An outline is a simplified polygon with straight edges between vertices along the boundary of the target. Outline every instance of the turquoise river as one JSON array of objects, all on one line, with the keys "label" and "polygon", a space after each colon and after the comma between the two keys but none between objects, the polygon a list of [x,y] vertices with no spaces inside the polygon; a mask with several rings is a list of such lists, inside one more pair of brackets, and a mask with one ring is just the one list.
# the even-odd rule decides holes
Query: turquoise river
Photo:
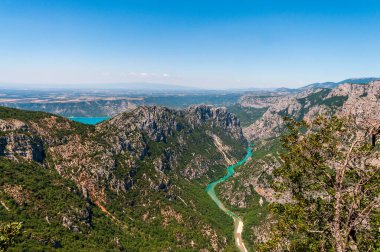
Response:
[{"label": "turquoise river", "polygon": [[[234,233],[235,243],[238,249],[243,252],[247,252],[248,251],[245,246],[242,238],[243,226],[243,222],[241,218],[231,211],[227,209],[224,205],[215,194],[215,188],[218,184],[223,182],[230,178],[235,173],[234,169],[244,164],[252,155],[252,145],[247,148],[247,154],[243,159],[236,163],[228,167],[227,168],[227,174],[221,178],[211,183],[206,187],[206,191],[208,194],[221,210],[223,211],[234,220]],[[94,125],[108,119],[107,117],[100,117],[96,118],[92,117],[87,118],[85,117],[70,117],[71,120],[86,124]]]},{"label": "turquoise river", "polygon": [[252,145],[247,148],[247,154],[243,159],[227,168],[227,174],[221,178],[211,183],[206,187],[206,191],[208,194],[217,205],[223,211],[234,220],[234,233],[235,243],[239,250],[244,252],[248,251],[245,246],[242,238],[243,226],[243,222],[241,218],[231,211],[227,209],[217,196],[215,192],[215,188],[218,184],[223,182],[230,178],[235,173],[234,169],[244,164],[252,155]]}]

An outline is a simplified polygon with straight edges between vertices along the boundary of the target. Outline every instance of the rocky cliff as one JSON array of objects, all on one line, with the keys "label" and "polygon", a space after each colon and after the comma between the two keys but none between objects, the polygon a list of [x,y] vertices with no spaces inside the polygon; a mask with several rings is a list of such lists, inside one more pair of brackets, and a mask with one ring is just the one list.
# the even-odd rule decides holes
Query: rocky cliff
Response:
[{"label": "rocky cliff", "polygon": [[[279,136],[284,133],[285,125],[284,117],[286,116],[301,120],[309,121],[316,118],[318,115],[351,117],[355,119],[358,125],[367,128],[371,126],[379,128],[380,122],[380,85],[380,81],[375,81],[368,84],[355,84],[345,83],[340,85],[333,89],[319,88],[314,89],[310,88],[298,93],[285,96],[264,97],[250,96],[250,98],[243,97],[242,101],[248,102],[252,106],[259,106],[259,104],[269,105],[267,110],[260,119],[251,125],[243,129],[246,138],[255,143],[255,151],[253,160],[243,167],[236,176],[236,182],[231,181],[222,185],[221,194],[234,207],[246,208],[253,203],[252,199],[256,192],[269,202],[278,201],[283,202],[290,198],[286,194],[281,197],[275,197],[274,191],[270,188],[269,183],[273,168],[281,163],[279,156],[280,147]],[[232,193],[237,191],[240,193]]]},{"label": "rocky cliff", "polygon": [[[240,214],[245,221],[245,240],[252,246],[258,242],[265,242],[269,233],[269,227],[274,220],[266,215],[268,211],[266,205],[272,202],[286,203],[292,201],[291,192],[286,190],[281,194],[275,192],[271,186],[274,168],[280,166],[282,162],[281,157],[282,148],[281,147],[280,136],[284,133],[285,127],[284,117],[288,116],[300,120],[311,121],[319,115],[346,117],[352,117],[359,128],[366,130],[371,127],[380,128],[380,81],[374,81],[367,85],[345,83],[333,89],[321,88],[307,89],[299,93],[284,96],[262,97],[251,95],[240,100],[244,105],[254,107],[263,106],[268,108],[261,118],[242,130],[247,138],[255,144],[253,158],[243,165],[231,179],[222,184],[218,190],[220,197],[225,204],[236,213]],[[378,158],[373,165],[379,166]]]},{"label": "rocky cliff", "polygon": [[329,116],[333,115],[344,116],[351,116],[366,123],[375,123],[379,121],[379,114],[375,112],[380,110],[379,97],[379,92],[380,81],[374,81],[367,85],[361,84],[353,84],[345,83],[333,89],[309,89],[297,94],[283,97],[270,106],[261,119],[260,119],[250,126],[244,129],[244,133],[247,138],[254,141],[272,138],[280,135],[284,128],[285,124],[283,120],[283,116],[289,116],[298,119],[310,120],[319,114],[323,114]]},{"label": "rocky cliff", "polygon": [[[170,247],[177,249],[207,249],[216,250],[233,245],[233,240],[223,231],[230,223],[218,223],[217,218],[223,218],[222,214],[210,201],[206,201],[207,195],[203,190],[206,184],[224,172],[225,166],[244,155],[244,150],[247,143],[243,135],[239,120],[225,109],[206,106],[197,106],[184,110],[172,110],[162,107],[139,107],[130,112],[123,113],[94,127],[80,124],[50,114],[20,111],[12,109],[0,108],[0,155],[10,160],[14,165],[26,163],[24,173],[28,173],[28,163],[49,170],[64,180],[74,182],[75,188],[69,189],[90,204],[86,207],[62,211],[56,216],[47,217],[51,223],[55,217],[68,231],[81,232],[81,222],[93,225],[89,216],[95,206],[117,226],[125,226],[136,230],[121,241],[126,248],[128,239],[137,234],[150,236],[153,244],[141,244],[141,248],[164,250]],[[14,180],[4,186],[0,180],[0,191],[9,197],[6,188],[23,188],[27,186]],[[146,225],[156,225],[156,230],[149,230]],[[160,232],[168,233],[166,238],[160,238]],[[6,198],[1,201],[8,205]],[[66,243],[61,246],[70,246]]]}]

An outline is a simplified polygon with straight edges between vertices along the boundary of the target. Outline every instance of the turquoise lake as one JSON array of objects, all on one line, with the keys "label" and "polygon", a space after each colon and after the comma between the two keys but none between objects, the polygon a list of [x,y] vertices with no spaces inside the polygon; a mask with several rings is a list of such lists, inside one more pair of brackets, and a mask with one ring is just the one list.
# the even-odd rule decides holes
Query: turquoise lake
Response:
[{"label": "turquoise lake", "polygon": [[110,118],[106,117],[71,117],[70,120],[78,122],[85,124],[94,125],[106,120]]}]

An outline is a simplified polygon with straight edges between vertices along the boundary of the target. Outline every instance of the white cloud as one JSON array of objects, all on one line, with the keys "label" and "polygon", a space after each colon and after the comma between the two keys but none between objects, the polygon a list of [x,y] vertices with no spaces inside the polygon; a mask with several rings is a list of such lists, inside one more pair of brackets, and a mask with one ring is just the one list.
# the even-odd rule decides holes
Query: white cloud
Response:
[{"label": "white cloud", "polygon": [[171,77],[171,75],[167,73],[158,73],[150,72],[152,73],[146,72],[129,72],[128,74],[129,76],[138,77],[146,78],[153,77],[160,77],[167,78]]}]

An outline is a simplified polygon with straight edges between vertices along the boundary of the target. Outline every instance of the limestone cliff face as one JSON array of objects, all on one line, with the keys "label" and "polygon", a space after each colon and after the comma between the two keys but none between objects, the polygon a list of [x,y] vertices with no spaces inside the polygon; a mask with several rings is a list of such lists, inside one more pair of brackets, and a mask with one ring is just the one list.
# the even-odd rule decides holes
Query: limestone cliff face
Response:
[{"label": "limestone cliff face", "polygon": [[242,96],[239,100],[239,104],[244,107],[259,108],[266,108],[271,106],[278,102],[280,99],[284,97],[284,95],[277,95],[277,94],[274,96],[270,96],[246,95]]},{"label": "limestone cliff face", "polygon": [[162,141],[166,142],[168,137],[174,136],[175,132],[179,132],[183,130],[187,127],[194,129],[206,126],[211,128],[217,128],[222,130],[229,134],[234,138],[238,140],[242,140],[244,139],[239,119],[233,114],[228,112],[226,108],[219,108],[203,105],[191,107],[185,110],[171,110],[165,107],[153,106],[140,106],[131,113],[123,113],[98,126],[98,130],[100,130],[113,127],[118,132],[131,132],[142,131],[147,134],[148,138],[153,141],[158,142]]},{"label": "limestone cliff face", "polygon": [[0,130],[2,133],[0,136],[0,156],[6,156],[13,159],[17,159],[17,157],[21,157],[28,160],[39,162],[43,162],[45,154],[42,141],[39,137],[32,134],[28,126],[24,123],[18,120],[0,120]]},{"label": "limestone cliff face", "polygon": [[[150,190],[161,190],[173,195],[170,176],[181,176],[191,179],[206,177],[227,165],[230,159],[236,159],[236,148],[228,145],[235,141],[237,147],[243,150],[246,143],[237,117],[225,109],[206,106],[197,106],[184,110],[172,110],[162,107],[153,106],[149,107],[144,106],[136,109],[131,112],[123,113],[94,127],[81,126],[77,124],[56,116],[47,116],[37,121],[25,121],[10,119],[0,120],[0,129],[2,133],[0,140],[0,155],[15,158],[21,158],[42,163],[56,170],[64,177],[73,180],[78,186],[86,197],[96,202],[107,204],[107,190],[120,194],[136,186],[140,183],[148,182]],[[206,149],[197,151],[194,145],[202,144]],[[142,172],[142,164],[149,169]],[[228,143],[224,143],[222,139],[230,139]],[[220,145],[228,146],[221,150]],[[217,158],[208,155],[221,156]],[[215,142],[215,136],[219,141]]]},{"label": "limestone cliff face", "polygon": [[289,96],[295,93],[295,90],[288,89],[284,88],[280,88],[273,91],[263,91],[249,92],[245,94],[240,98],[238,102],[240,106],[244,107],[257,108],[267,108],[275,104],[284,97]]},{"label": "limestone cliff face", "polygon": [[[379,128],[380,120],[380,81],[375,81],[367,85],[345,83],[333,89],[310,89],[301,93],[281,98],[276,104],[272,104],[262,118],[250,126],[243,130],[247,138],[254,141],[257,147],[263,150],[269,149],[280,144],[276,142],[276,138],[282,134],[285,127],[283,116],[290,116],[300,120],[310,121],[314,119],[319,115],[346,117],[350,116],[355,119],[358,125],[364,128],[376,127]],[[230,204],[244,208],[250,202],[249,198],[253,190],[268,201],[276,201],[283,202],[289,199],[288,195],[283,195],[279,198],[274,197],[273,191],[270,187],[267,179],[271,176],[273,168],[280,165],[281,161],[278,156],[275,151],[267,154],[259,159],[249,163],[241,169],[241,174],[237,175],[239,182],[235,187],[230,182],[224,183],[222,192],[224,198],[230,202]],[[232,190],[239,191],[239,194],[231,194]]]},{"label": "limestone cliff face", "polygon": [[340,86],[333,90],[329,95],[331,97],[348,96],[347,100],[337,114],[340,116],[351,116],[357,119],[357,123],[361,124],[377,126],[380,124],[380,81],[375,81],[368,85],[359,85],[345,84]]},{"label": "limestone cliff face", "polygon": [[282,132],[284,128],[283,116],[291,116],[297,118],[303,117],[303,108],[310,108],[310,103],[304,101],[305,99],[313,94],[316,94],[322,92],[321,88],[315,90],[307,90],[297,94],[282,97],[276,100],[276,102],[272,104],[260,119],[250,126],[244,129],[244,133],[247,138],[253,141],[260,139],[262,139],[279,136]]},{"label": "limestone cliff face", "polygon": [[[187,191],[202,190],[207,183],[224,173],[226,166],[244,155],[247,142],[243,135],[239,120],[225,109],[206,106],[198,106],[183,110],[175,110],[154,106],[150,107],[142,106],[132,111],[120,114],[109,120],[95,126],[84,125],[50,114],[19,111],[0,107],[0,155],[18,162],[39,162],[37,166],[57,171],[62,178],[74,181],[78,193],[91,205],[97,205],[105,214],[118,223],[122,223],[126,211],[140,213],[134,214],[134,218],[141,218],[144,223],[154,222],[158,226],[157,220],[164,219],[161,227],[170,229],[172,225],[168,225],[172,218],[167,216],[167,209],[181,208],[183,216],[194,216],[177,223],[186,227],[207,226],[210,234],[201,239],[209,240],[215,250],[225,247],[227,240],[223,233],[212,226],[203,217],[204,202]],[[68,212],[62,217],[62,225],[67,229],[78,233],[80,229],[77,219],[90,219],[88,212],[74,209]],[[187,237],[188,243],[178,245],[180,250],[189,244],[192,237]],[[194,242],[192,246],[199,249],[203,248]]]},{"label": "limestone cliff face", "polygon": [[124,133],[139,132],[143,132],[147,134],[148,139],[158,142],[162,141],[166,141],[168,137],[173,136],[174,132],[181,129],[181,123],[176,121],[177,112],[168,109],[163,107],[147,107],[143,106],[136,109],[131,113],[125,113],[121,114],[102,124],[97,128],[102,131],[102,128],[112,127],[118,132]]},{"label": "limestone cliff face", "polygon": [[204,105],[199,106],[193,106],[188,109],[185,114],[185,117],[192,127],[193,128],[209,124],[213,128],[219,128],[223,130],[237,140],[244,140],[244,138],[240,124],[239,120],[233,113],[229,113],[225,107],[221,107],[217,108]]},{"label": "limestone cliff face", "polygon": [[309,89],[297,94],[282,97],[272,104],[260,119],[250,126],[243,130],[246,138],[254,142],[256,147],[267,154],[259,158],[254,159],[243,166],[235,176],[238,182],[234,184],[233,181],[228,181],[221,186],[221,193],[223,198],[231,205],[242,208],[245,208],[252,204],[252,196],[254,191],[269,202],[284,202],[290,199],[289,194],[285,194],[278,197],[274,194],[274,190],[270,188],[269,179],[272,175],[273,168],[281,164],[281,160],[275,146],[280,146],[277,139],[284,131],[285,127],[284,116],[289,116],[301,120],[310,121],[321,115],[345,117],[350,116],[356,120],[357,124],[365,129],[372,127],[380,128],[380,81],[375,81],[368,84],[353,84],[345,83],[333,89]]},{"label": "limestone cliff face", "polygon": [[366,124],[371,123],[376,124],[380,118],[378,111],[380,110],[380,81],[374,81],[367,85],[359,84],[353,84],[345,83],[333,89],[310,89],[298,94],[287,96],[280,99],[269,107],[263,117],[250,126],[244,129],[244,133],[247,139],[255,141],[279,136],[283,130],[285,125],[283,120],[283,116],[289,116],[298,119],[303,119],[307,121],[321,114],[329,116],[333,115],[342,116],[352,116]]},{"label": "limestone cliff face", "polygon": [[[123,113],[97,126],[97,131],[103,134],[108,135],[107,140],[114,149],[115,154],[130,155],[136,158],[142,159],[153,154],[149,142],[156,143],[174,144],[173,139],[177,148],[169,147],[165,148],[159,156],[155,158],[153,162],[156,170],[165,173],[171,170],[179,171],[181,175],[189,179],[200,178],[208,173],[211,167],[227,165],[225,158],[214,160],[198,150],[196,152],[186,153],[191,146],[207,142],[206,148],[216,148],[217,153],[219,150],[214,141],[213,135],[223,135],[228,137],[244,146],[246,142],[241,129],[239,121],[236,116],[228,112],[226,108],[218,108],[202,105],[191,107],[186,110],[171,110],[163,107],[153,106],[149,107],[143,106],[138,108],[130,113]],[[193,136],[195,133],[204,135],[204,139],[199,139],[201,142],[194,142]],[[181,162],[183,155],[191,155],[191,161]],[[233,158],[232,151],[226,155]],[[111,134],[106,132],[114,132]]]}]

